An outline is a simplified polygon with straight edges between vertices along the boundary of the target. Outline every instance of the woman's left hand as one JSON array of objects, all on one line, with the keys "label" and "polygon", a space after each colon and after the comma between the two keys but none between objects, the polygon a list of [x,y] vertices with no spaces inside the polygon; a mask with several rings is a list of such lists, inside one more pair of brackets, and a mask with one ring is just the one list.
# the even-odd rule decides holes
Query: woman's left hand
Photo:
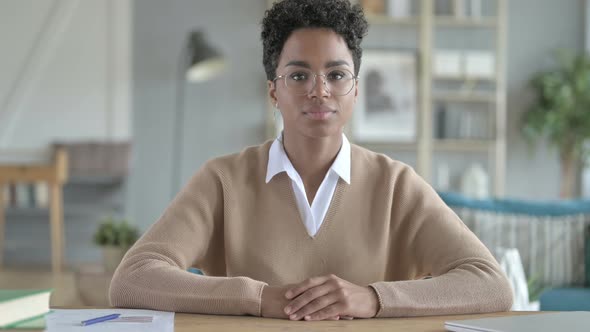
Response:
[{"label": "woman's left hand", "polygon": [[337,316],[341,317],[370,318],[375,316],[379,309],[379,304],[377,295],[371,287],[367,286],[359,286],[349,282],[334,275],[314,277],[293,286],[285,293],[285,297],[291,301],[285,308],[285,312],[291,320],[323,320],[328,318]]}]

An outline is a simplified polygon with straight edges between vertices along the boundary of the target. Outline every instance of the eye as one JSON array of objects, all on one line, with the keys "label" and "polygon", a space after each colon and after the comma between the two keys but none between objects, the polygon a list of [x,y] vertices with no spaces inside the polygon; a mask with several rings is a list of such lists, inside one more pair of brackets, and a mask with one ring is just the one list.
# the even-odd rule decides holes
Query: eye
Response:
[{"label": "eye", "polygon": [[327,76],[328,79],[332,81],[336,81],[345,79],[347,76],[345,72],[337,70],[330,72]]},{"label": "eye", "polygon": [[295,81],[304,81],[308,79],[309,75],[308,73],[304,72],[295,72],[289,75],[289,79]]}]

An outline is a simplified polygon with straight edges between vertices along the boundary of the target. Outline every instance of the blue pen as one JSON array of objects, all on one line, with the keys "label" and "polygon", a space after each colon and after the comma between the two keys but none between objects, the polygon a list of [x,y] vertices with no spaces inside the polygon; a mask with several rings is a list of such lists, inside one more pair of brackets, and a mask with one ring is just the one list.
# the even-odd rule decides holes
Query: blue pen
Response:
[{"label": "blue pen", "polygon": [[119,318],[120,314],[113,314],[105,316],[104,316],[91,319],[87,320],[81,322],[82,326],[92,325],[93,324],[106,321],[115,319]]}]

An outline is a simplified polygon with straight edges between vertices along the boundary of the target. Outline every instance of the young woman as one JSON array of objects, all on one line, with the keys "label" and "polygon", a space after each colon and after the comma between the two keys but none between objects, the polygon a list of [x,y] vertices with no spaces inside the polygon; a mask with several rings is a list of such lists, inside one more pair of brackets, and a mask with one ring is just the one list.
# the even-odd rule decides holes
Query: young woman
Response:
[{"label": "young woman", "polygon": [[[198,171],[157,221],[128,252],[111,282],[110,297],[112,305],[194,313],[242,315],[311,320],[474,313],[509,310],[512,300],[510,286],[490,252],[441,200],[432,188],[407,165],[349,143],[343,133],[343,128],[351,116],[359,91],[358,73],[361,63],[361,41],[367,30],[367,24],[361,9],[345,0],[286,0],[274,4],[262,21],[263,61],[268,80],[268,95],[284,119],[284,132],[276,139],[231,155],[209,161]],[[207,276],[196,275],[185,271],[192,266],[202,269]]]}]

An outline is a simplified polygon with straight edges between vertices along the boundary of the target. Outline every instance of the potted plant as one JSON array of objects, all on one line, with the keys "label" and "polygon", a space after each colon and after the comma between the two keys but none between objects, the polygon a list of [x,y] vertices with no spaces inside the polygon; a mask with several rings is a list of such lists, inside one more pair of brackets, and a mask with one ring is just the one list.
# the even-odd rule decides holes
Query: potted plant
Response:
[{"label": "potted plant", "polygon": [[110,217],[103,220],[94,236],[94,242],[102,248],[103,256],[103,262],[106,272],[113,272],[119,264],[127,250],[129,249],[138,238],[139,234],[137,228],[131,225],[125,219],[117,220],[112,217]]},{"label": "potted plant", "polygon": [[571,198],[575,196],[577,173],[589,149],[585,143],[590,137],[590,56],[584,52],[579,54],[575,54],[566,51],[562,51],[557,54],[559,66],[554,69],[540,73],[534,76],[530,83],[536,95],[534,103],[523,115],[522,132],[530,143],[537,139],[546,137],[550,143],[558,148],[561,167],[561,185],[560,192],[562,198]]}]

